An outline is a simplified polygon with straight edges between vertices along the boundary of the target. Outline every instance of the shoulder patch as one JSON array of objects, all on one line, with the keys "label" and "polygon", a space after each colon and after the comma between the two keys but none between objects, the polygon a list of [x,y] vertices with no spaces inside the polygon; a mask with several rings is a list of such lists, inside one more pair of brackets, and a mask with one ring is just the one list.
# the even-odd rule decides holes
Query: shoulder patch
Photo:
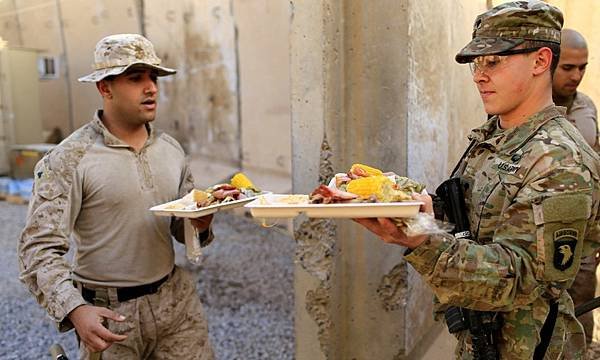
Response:
[{"label": "shoulder patch", "polygon": [[556,269],[563,271],[571,267],[573,264],[574,257],[579,235],[579,230],[572,228],[565,228],[554,231],[554,251],[553,264]]},{"label": "shoulder patch", "polygon": [[592,206],[591,195],[579,191],[579,193],[573,193],[555,194],[536,203],[532,203],[535,222],[538,227],[537,243],[538,247],[538,258],[544,265],[542,279],[546,281],[561,282],[569,286],[579,270],[588,220]]}]

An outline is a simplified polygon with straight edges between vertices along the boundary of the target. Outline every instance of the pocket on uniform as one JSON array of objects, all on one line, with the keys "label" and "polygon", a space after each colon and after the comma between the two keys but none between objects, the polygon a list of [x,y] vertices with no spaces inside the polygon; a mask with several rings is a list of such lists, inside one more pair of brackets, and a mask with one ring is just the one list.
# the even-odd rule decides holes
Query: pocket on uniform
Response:
[{"label": "pocket on uniform", "polygon": [[50,201],[55,199],[60,196],[64,192],[56,173],[51,170],[50,162],[49,158],[45,158],[37,164],[34,171],[34,182],[35,194],[46,200]]},{"label": "pocket on uniform", "polygon": [[117,321],[109,319],[105,319],[105,327],[112,332],[119,335],[129,335],[136,326],[136,315],[137,315],[135,310],[137,301],[135,300],[128,302],[124,303],[120,303],[116,308],[111,308],[111,310],[121,315],[125,316],[125,321]]},{"label": "pocket on uniform", "polygon": [[49,186],[45,186],[39,187],[41,188],[37,190],[37,195],[48,201],[51,201],[55,199],[61,195],[63,193],[56,187],[54,187],[49,184],[43,184]]}]

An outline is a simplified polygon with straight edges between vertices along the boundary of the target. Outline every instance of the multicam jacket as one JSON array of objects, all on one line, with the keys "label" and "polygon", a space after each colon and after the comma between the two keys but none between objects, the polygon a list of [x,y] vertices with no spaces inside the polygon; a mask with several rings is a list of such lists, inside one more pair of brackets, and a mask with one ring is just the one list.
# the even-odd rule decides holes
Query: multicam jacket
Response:
[{"label": "multicam jacket", "polygon": [[[560,307],[552,340],[546,356],[551,359],[566,358],[581,359],[585,351],[585,341],[581,326],[575,318],[573,304],[565,289],[570,286],[578,270],[581,257],[599,246],[600,238],[599,208],[600,198],[599,158],[557,107],[551,106],[533,116],[520,126],[502,131],[497,125],[499,118],[493,117],[485,125],[471,132],[472,146],[464,156],[456,176],[462,176],[466,186],[465,198],[474,240],[456,239],[450,235],[433,236],[405,257],[431,286],[440,304],[440,311],[449,305],[484,311],[501,312],[503,324],[498,336],[501,359],[531,359],[540,338],[539,334],[549,312],[549,299],[556,299]],[[457,359],[473,359],[470,336],[464,332],[458,334]]]}]

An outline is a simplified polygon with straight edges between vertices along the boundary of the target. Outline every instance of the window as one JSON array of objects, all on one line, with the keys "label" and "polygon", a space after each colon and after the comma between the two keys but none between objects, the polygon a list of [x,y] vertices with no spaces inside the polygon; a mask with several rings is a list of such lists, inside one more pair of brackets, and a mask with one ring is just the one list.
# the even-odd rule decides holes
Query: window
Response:
[{"label": "window", "polygon": [[41,56],[38,60],[38,68],[40,79],[54,79],[58,78],[58,58],[54,57],[45,56]]}]

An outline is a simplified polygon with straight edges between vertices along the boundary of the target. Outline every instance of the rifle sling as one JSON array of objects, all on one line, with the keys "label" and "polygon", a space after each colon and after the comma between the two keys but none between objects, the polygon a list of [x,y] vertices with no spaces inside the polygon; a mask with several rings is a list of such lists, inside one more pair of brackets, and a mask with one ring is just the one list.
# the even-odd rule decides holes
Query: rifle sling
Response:
[{"label": "rifle sling", "polygon": [[552,335],[555,325],[557,317],[558,309],[558,302],[555,300],[551,300],[550,305],[549,313],[544,323],[540,333],[540,342],[537,346],[534,353],[533,360],[543,360],[551,339]]}]

